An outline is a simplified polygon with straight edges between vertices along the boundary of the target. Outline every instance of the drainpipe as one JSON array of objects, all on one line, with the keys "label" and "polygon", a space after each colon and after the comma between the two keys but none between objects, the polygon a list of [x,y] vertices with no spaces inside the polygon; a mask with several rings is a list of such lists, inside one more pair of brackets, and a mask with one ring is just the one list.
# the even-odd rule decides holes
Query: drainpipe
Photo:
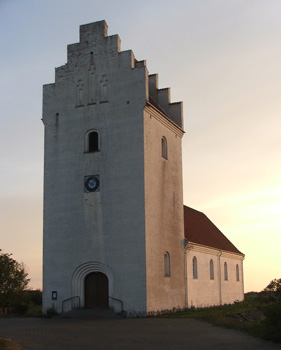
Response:
[{"label": "drainpipe", "polygon": [[181,243],[184,250],[184,280],[185,298],[185,308],[188,308],[188,281],[187,264],[187,253],[188,241],[185,239],[183,239]]},{"label": "drainpipe", "polygon": [[221,258],[220,260],[222,253],[222,252],[220,249],[218,256],[219,273],[219,305],[222,305],[222,287],[221,272]]}]

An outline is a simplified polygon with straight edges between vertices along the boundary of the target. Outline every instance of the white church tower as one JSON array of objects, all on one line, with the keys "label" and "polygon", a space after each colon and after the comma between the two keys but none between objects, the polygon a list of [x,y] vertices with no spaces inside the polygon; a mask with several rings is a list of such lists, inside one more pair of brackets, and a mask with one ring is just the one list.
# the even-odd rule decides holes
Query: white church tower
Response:
[{"label": "white church tower", "polygon": [[80,26],[80,42],[68,46],[67,63],[56,69],[55,83],[45,85],[43,93],[43,121],[45,129],[44,212],[43,310],[54,306],[60,313],[64,301],[64,310],[68,310],[80,300],[82,308],[111,307],[117,312],[123,307],[129,316],[142,315],[152,311],[184,307],[184,253],[181,243],[184,237],[182,178],[182,144],[183,128],[182,103],[170,103],[170,88],[158,89],[157,75],[148,75],[145,61],[137,61],[132,51],[120,51],[120,40],[117,35],[107,36],[107,27],[105,20]]}]

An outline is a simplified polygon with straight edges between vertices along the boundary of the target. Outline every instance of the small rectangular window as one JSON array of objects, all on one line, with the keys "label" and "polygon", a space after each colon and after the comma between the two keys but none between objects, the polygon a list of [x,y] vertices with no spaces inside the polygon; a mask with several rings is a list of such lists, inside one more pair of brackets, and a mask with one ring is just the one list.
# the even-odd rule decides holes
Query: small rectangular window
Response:
[{"label": "small rectangular window", "polygon": [[226,261],[224,264],[224,277],[225,281],[228,281],[228,269]]},{"label": "small rectangular window", "polygon": [[98,132],[94,130],[91,130],[87,132],[85,136],[85,150],[84,148],[85,153],[91,153],[98,152],[99,150],[100,142],[99,138],[99,134]]},{"label": "small rectangular window", "polygon": [[212,258],[210,261],[210,279],[213,280],[214,280],[214,264]]},{"label": "small rectangular window", "polygon": [[239,266],[237,263],[236,268],[236,280],[239,281],[240,280],[239,271]]},{"label": "small rectangular window", "polygon": [[163,136],[161,141],[162,157],[166,159],[168,159],[168,154],[167,143],[167,139]]},{"label": "small rectangular window", "polygon": [[164,276],[166,277],[170,277],[170,256],[168,252],[167,251],[164,255]]},{"label": "small rectangular window", "polygon": [[96,132],[91,132],[89,135],[89,141],[88,139],[89,145],[89,150],[87,151],[92,152],[97,152],[99,150],[98,143],[98,133]]},{"label": "small rectangular window", "polygon": [[197,263],[197,259],[194,255],[193,260],[193,278],[196,279],[198,278],[198,274]]}]

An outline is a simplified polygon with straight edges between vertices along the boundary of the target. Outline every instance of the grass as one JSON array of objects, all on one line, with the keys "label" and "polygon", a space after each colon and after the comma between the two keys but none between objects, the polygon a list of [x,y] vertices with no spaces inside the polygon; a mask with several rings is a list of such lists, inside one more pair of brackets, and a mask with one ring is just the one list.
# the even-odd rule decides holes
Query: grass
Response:
[{"label": "grass", "polygon": [[277,310],[281,306],[269,300],[262,295],[257,294],[253,297],[246,297],[243,302],[236,302],[233,304],[207,308],[189,309],[172,313],[163,314],[157,317],[182,318],[193,318],[203,320],[218,326],[239,330],[260,338],[281,343],[281,329],[280,322],[281,314],[276,318],[277,311],[274,316],[272,313],[272,309]]},{"label": "grass", "polygon": [[23,349],[23,348],[14,342],[10,339],[6,338],[0,338],[0,349],[3,350],[19,350]]}]

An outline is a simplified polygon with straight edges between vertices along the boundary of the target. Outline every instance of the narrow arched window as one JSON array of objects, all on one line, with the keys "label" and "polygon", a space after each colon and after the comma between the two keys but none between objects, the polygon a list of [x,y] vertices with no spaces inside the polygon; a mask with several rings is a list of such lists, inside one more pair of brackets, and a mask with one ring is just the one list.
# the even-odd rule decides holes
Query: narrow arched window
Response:
[{"label": "narrow arched window", "polygon": [[239,266],[237,263],[236,268],[236,280],[239,281],[240,280],[239,273]]},{"label": "narrow arched window", "polygon": [[228,269],[226,261],[224,264],[224,280],[227,281],[228,279]]},{"label": "narrow arched window", "polygon": [[214,280],[214,264],[212,258],[210,261],[210,279],[213,280]]},{"label": "narrow arched window", "polygon": [[193,260],[193,278],[196,279],[198,278],[198,272],[197,263],[197,259],[194,255]]},{"label": "narrow arched window", "polygon": [[167,251],[164,255],[164,276],[166,277],[170,277],[170,256],[168,252]]},{"label": "narrow arched window", "polygon": [[161,141],[162,157],[166,159],[168,159],[168,154],[167,143],[167,139],[163,136],[161,140]]},{"label": "narrow arched window", "polygon": [[86,147],[85,151],[91,153],[98,152],[99,150],[99,135],[97,131],[91,131],[86,134]]}]

